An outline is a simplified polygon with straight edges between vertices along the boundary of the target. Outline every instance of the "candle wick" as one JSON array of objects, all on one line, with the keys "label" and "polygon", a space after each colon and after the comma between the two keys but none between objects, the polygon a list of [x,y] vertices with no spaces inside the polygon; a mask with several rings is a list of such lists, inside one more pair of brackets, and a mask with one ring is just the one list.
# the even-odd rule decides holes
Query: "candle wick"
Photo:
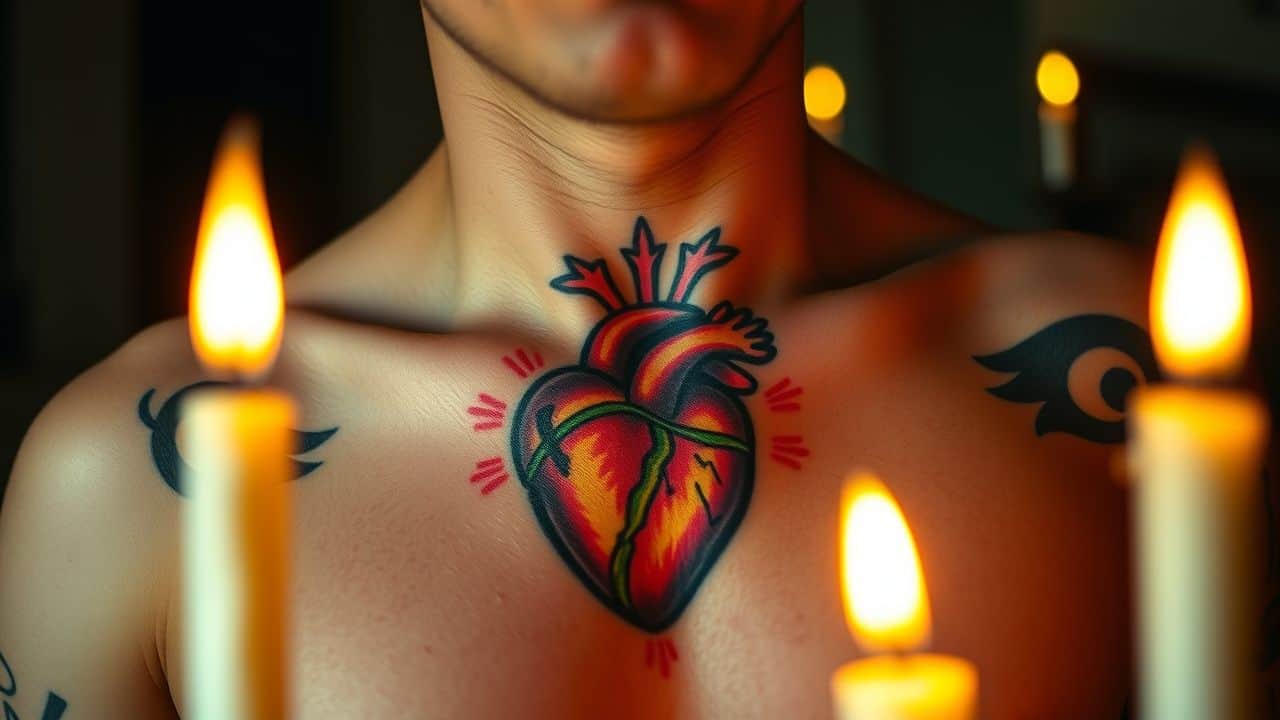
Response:
[{"label": "candle wick", "polygon": [[887,654],[898,662],[905,663],[912,653],[906,648],[900,646],[896,646],[887,653]]},{"label": "candle wick", "polygon": [[1216,375],[1200,376],[1196,376],[1184,377],[1174,376],[1174,381],[1178,384],[1197,389],[1206,390],[1226,390],[1239,387],[1240,385],[1234,378],[1224,375]]}]

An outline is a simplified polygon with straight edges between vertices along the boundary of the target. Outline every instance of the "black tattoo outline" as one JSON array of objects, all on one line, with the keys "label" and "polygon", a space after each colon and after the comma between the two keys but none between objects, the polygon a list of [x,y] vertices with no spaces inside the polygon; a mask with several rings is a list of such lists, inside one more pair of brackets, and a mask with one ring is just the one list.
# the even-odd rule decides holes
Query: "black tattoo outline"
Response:
[{"label": "black tattoo outline", "polygon": [[[563,293],[589,296],[603,306],[606,314],[585,338],[580,363],[553,369],[540,377],[524,392],[513,416],[511,443],[513,464],[544,534],[570,570],[601,603],[635,627],[651,633],[661,633],[680,617],[740,524],[749,505],[755,474],[755,426],[741,397],[757,390],[757,381],[740,363],[760,365],[770,362],[777,352],[765,320],[723,301],[706,311],[689,299],[699,278],[736,257],[738,248],[719,244],[720,227],[714,228],[692,243],[681,243],[675,275],[668,293],[659,294],[658,275],[666,244],[655,244],[648,222],[641,215],[634,224],[631,247],[621,252],[634,282],[635,300],[625,297],[614,282],[604,259],[588,260],[565,254],[566,273],[551,280],[551,287]],[[634,537],[647,521],[650,507],[661,489],[674,490],[665,472],[677,437],[698,442],[745,457],[730,510],[715,518],[716,528],[695,564],[688,567],[668,606],[647,615],[631,604],[629,567]],[[642,461],[641,477],[627,493],[624,526],[610,554],[607,583],[582,566],[569,540],[561,536],[562,511],[547,500],[554,492],[540,475],[549,467],[567,475],[570,458],[561,446],[573,429],[604,413],[634,416],[650,424],[651,444]],[[720,348],[689,368],[687,377],[697,382],[672,381],[646,397],[633,385],[645,357],[665,342],[716,323],[740,335],[741,348]],[[554,424],[549,400],[568,376],[624,390],[623,401],[581,411]],[[671,421],[675,409],[685,402],[704,401],[711,395],[743,423],[738,435],[699,430]],[[608,322],[637,309],[654,315],[654,321],[621,340],[609,373],[590,363],[592,348]],[[694,489],[711,519],[708,491],[696,483]]]},{"label": "black tattoo outline", "polygon": [[[137,408],[138,418],[151,431],[150,448],[154,466],[164,481],[174,492],[183,497],[187,495],[183,483],[183,476],[189,470],[177,447],[177,436],[182,400],[190,392],[206,388],[231,385],[227,382],[207,380],[190,384],[178,390],[165,401],[158,412],[152,415],[150,410],[152,399],[156,391],[152,388],[145,391],[140,398]],[[340,428],[336,426],[325,430],[311,431],[294,430],[296,452],[291,455],[295,465],[295,478],[304,477],[323,465],[323,461],[308,461],[293,456],[305,454],[314,450],[331,438]]]},{"label": "black tattoo outline", "polygon": [[1108,406],[1120,413],[1124,412],[1124,397],[1134,386],[1158,379],[1159,374],[1149,336],[1143,328],[1124,318],[1101,314],[1083,314],[1056,321],[1009,348],[995,353],[973,356],[973,360],[989,370],[1017,374],[1003,384],[987,388],[987,392],[996,397],[1016,403],[1042,403],[1035,419],[1034,429],[1038,437],[1053,432],[1064,432],[1093,442],[1111,444],[1123,442],[1125,435],[1125,420],[1103,420],[1088,414],[1072,399],[1068,385],[1069,372],[1074,362],[1085,353],[1096,348],[1113,348],[1131,357],[1146,377],[1138,378],[1127,368],[1117,367],[1107,370],[1099,380],[1099,394]]},{"label": "black tattoo outline", "polygon": [[0,651],[0,666],[3,666],[4,671],[8,678],[8,687],[0,686],[0,695],[11,697],[15,696],[17,691],[17,684],[16,677],[11,667],[2,651]]},{"label": "black tattoo outline", "polygon": [[[68,706],[67,701],[55,692],[49,690],[46,695],[44,707],[41,716],[41,720],[60,720]],[[7,698],[14,698],[18,690],[16,676],[3,652],[0,652],[0,665],[8,679],[7,687],[0,684],[0,696]],[[19,716],[7,699],[0,700],[0,707],[4,712],[4,720],[21,720]]]}]

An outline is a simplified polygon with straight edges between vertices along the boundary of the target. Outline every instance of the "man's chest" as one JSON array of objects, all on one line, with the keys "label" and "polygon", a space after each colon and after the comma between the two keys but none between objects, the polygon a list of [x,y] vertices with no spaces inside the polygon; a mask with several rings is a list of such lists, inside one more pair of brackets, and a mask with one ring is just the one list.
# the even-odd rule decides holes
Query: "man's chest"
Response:
[{"label": "man's chest", "polygon": [[552,717],[662,714],[767,716],[770,708],[823,716],[827,674],[854,651],[843,629],[835,580],[836,503],[842,478],[855,467],[876,469],[897,493],[919,542],[934,609],[936,646],[979,660],[987,684],[1014,702],[1069,694],[1069,682],[1017,688],[1018,666],[1048,649],[1084,669],[1073,680],[1119,684],[1124,661],[1123,492],[1101,473],[1100,450],[1074,437],[1035,437],[1034,408],[1001,402],[983,391],[995,378],[964,353],[859,346],[854,331],[818,333],[801,322],[777,325],[778,357],[750,370],[756,387],[735,397],[707,392],[713,381],[689,377],[668,411],[630,409],[630,387],[567,357],[530,345],[453,348],[413,375],[410,360],[379,353],[381,368],[353,370],[348,381],[361,400],[331,406],[340,432],[318,452],[327,465],[300,483],[296,623],[303,716],[329,717],[380,709],[392,716],[494,716],[519,711]]}]

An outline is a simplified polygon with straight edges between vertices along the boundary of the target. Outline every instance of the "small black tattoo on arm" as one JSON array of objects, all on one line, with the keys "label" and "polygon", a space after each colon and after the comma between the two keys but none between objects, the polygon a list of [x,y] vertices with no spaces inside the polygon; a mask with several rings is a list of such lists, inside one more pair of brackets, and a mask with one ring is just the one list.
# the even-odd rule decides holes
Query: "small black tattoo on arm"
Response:
[{"label": "small black tattoo on arm", "polygon": [[[16,676],[4,654],[0,651],[0,707],[4,712],[4,720],[20,720],[20,716],[9,701],[15,699],[18,692],[18,685]],[[48,691],[46,695],[41,720],[60,720],[68,706],[68,702],[56,693]]]},{"label": "small black tattoo on arm", "polygon": [[[218,381],[201,381],[181,388],[165,401],[158,412],[152,415],[151,406],[155,390],[149,388],[141,397],[137,408],[139,418],[144,425],[151,430],[151,454],[155,467],[167,485],[176,493],[186,496],[182,478],[187,471],[186,464],[178,451],[177,438],[182,398],[192,391],[228,384]],[[302,455],[314,450],[324,443],[338,431],[338,426],[323,430],[313,431],[294,430],[296,451],[293,455]],[[295,457],[295,478],[308,475],[322,465],[323,461],[302,460]]]},{"label": "small black tattoo on arm", "polygon": [[974,356],[974,360],[992,371],[1017,374],[1003,384],[988,388],[988,392],[998,398],[1019,403],[1042,403],[1035,419],[1034,430],[1039,437],[1052,432],[1063,432],[1099,443],[1118,443],[1123,441],[1125,432],[1125,399],[1130,390],[1157,378],[1158,372],[1150,340],[1145,330],[1129,320],[1110,315],[1088,314],[1070,317],[1053,323],[1008,349],[990,354]]}]

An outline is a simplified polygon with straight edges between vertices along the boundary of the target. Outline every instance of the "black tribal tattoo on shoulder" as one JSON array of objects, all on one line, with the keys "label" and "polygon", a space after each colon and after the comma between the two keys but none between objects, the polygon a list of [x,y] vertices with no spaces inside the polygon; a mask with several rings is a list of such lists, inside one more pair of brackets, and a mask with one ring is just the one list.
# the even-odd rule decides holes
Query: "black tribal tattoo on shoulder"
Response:
[{"label": "black tribal tattoo on shoulder", "polygon": [[[16,674],[4,654],[0,651],[0,709],[4,711],[3,720],[20,720],[20,716],[11,702],[17,702],[19,686]],[[43,710],[40,716],[41,720],[61,720],[68,706],[67,701],[58,694],[52,691],[45,691]],[[25,695],[30,696],[30,692]],[[34,697],[31,702],[35,702]]]},{"label": "black tribal tattoo on shoulder", "polygon": [[1145,330],[1129,320],[1105,314],[1086,314],[1067,318],[1048,325],[1010,348],[994,353],[974,356],[974,360],[992,371],[1016,374],[1004,383],[987,389],[992,396],[1018,403],[1041,403],[1033,426],[1038,437],[1054,432],[1063,432],[1098,443],[1120,443],[1126,434],[1124,418],[1126,397],[1132,388],[1156,380],[1158,372],[1150,339]]},{"label": "black tribal tattoo on shoulder", "polygon": [[[141,396],[137,408],[139,419],[151,431],[150,450],[154,466],[166,484],[179,495],[186,496],[183,477],[188,474],[187,466],[179,451],[177,440],[182,400],[190,393],[201,389],[227,385],[219,381],[201,381],[183,387],[168,398],[153,416],[151,409],[155,388],[149,389]],[[328,440],[339,430],[338,426],[326,429],[311,431],[294,430],[296,452],[294,456],[310,453]],[[293,457],[295,466],[295,478],[304,477],[323,465],[323,460],[306,460]]]}]

